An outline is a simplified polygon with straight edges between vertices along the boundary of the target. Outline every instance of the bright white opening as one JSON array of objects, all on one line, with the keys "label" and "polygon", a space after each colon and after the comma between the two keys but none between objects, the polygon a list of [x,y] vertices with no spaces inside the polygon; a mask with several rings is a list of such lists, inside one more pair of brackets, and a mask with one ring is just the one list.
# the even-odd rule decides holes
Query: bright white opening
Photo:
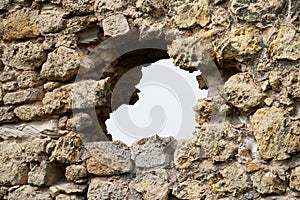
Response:
[{"label": "bright white opening", "polygon": [[190,73],[174,66],[172,59],[164,59],[150,65],[151,66],[142,67],[142,78],[136,88],[140,90],[139,99],[134,105],[122,105],[117,110],[110,114],[110,118],[106,122],[107,130],[112,136],[114,140],[120,140],[130,145],[135,141],[141,138],[148,137],[155,134],[165,137],[172,136],[177,139],[191,138],[197,124],[195,120],[195,114],[193,110],[194,105],[196,105],[197,99],[207,97],[207,90],[199,90],[196,78],[201,73],[198,71]]}]

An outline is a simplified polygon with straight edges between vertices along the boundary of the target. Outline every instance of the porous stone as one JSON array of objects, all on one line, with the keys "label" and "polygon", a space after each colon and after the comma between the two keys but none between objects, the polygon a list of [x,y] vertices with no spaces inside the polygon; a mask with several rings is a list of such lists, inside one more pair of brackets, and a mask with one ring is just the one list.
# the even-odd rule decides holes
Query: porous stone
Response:
[{"label": "porous stone", "polygon": [[23,89],[29,88],[31,87],[35,87],[43,84],[44,81],[42,79],[39,73],[38,73],[34,71],[23,71],[17,78],[17,82],[19,87]]},{"label": "porous stone", "polygon": [[47,80],[58,81],[65,81],[74,78],[78,71],[81,66],[80,57],[82,56],[78,51],[62,46],[48,54],[48,58],[46,62],[43,64],[41,72],[40,72],[42,77],[46,78]]},{"label": "porous stone", "polygon": [[66,177],[68,181],[74,181],[75,183],[80,182],[85,179],[87,178],[88,174],[86,167],[82,165],[71,165],[67,167],[66,168],[65,177]]},{"label": "porous stone", "polygon": [[81,14],[86,14],[90,13],[94,11],[94,7],[95,0],[79,0],[75,2],[72,0],[62,0],[62,6],[67,10],[72,13]]},{"label": "porous stone", "polygon": [[18,87],[18,83],[15,81],[8,81],[10,82],[6,82],[2,84],[2,87],[4,91],[10,92],[15,91],[19,89]]},{"label": "porous stone", "polygon": [[210,158],[216,161],[223,162],[230,158],[234,156],[238,153],[238,149],[241,144],[241,136],[238,131],[230,127],[229,124],[205,124],[196,132],[197,140],[196,144],[201,145],[201,158]]},{"label": "porous stone", "polygon": [[244,26],[244,27],[233,29],[229,35],[225,38],[220,41],[217,40],[214,44],[215,46],[215,50],[217,59],[220,64],[235,61],[244,62],[248,62],[256,58],[256,55],[262,48],[261,40],[259,36],[260,34],[259,30],[254,27],[250,26]]},{"label": "porous stone", "polygon": [[105,0],[96,0],[95,3],[94,10],[98,19],[101,20],[103,16],[103,12],[104,13],[108,11],[118,11],[122,9],[124,5],[122,0],[109,0],[111,1]]},{"label": "porous stone", "polygon": [[16,104],[24,103],[28,103],[40,100],[42,100],[44,94],[42,89],[40,88],[29,88],[29,89],[8,93],[3,97],[3,101],[5,105]]},{"label": "porous stone", "polygon": [[34,120],[41,119],[42,115],[43,117],[44,115],[43,105],[41,103],[38,103],[34,104],[30,104],[24,105],[17,107],[14,109],[14,113],[17,117],[23,121],[29,121]]},{"label": "porous stone", "polygon": [[51,154],[50,161],[56,161],[62,163],[79,163],[81,160],[80,152],[81,148],[82,142],[79,135],[73,132],[69,132],[68,134],[59,138],[54,149]]},{"label": "porous stone", "polygon": [[141,170],[155,168],[164,168],[170,165],[172,160],[172,157],[176,147],[176,142],[173,137],[167,137],[165,138],[157,136],[159,135],[154,135],[154,136],[136,141],[131,147],[132,151],[132,157],[135,162],[136,167]]},{"label": "porous stone", "polygon": [[40,67],[46,60],[46,54],[42,48],[42,46],[38,44],[36,44],[30,41],[27,42],[19,43],[17,43],[12,45],[6,49],[5,50],[3,56],[3,63],[8,66],[12,67],[19,70],[34,70]]},{"label": "porous stone", "polygon": [[34,38],[40,35],[37,26],[35,19],[37,18],[37,11],[32,10],[32,11],[27,8],[22,8],[24,9],[17,10],[8,15],[6,19],[4,20],[3,25],[3,33],[2,37],[4,40],[11,41],[22,39],[30,38]]},{"label": "porous stone", "polygon": [[173,188],[172,193],[174,196],[180,199],[204,199],[205,197],[206,190],[208,189],[204,184],[199,181],[195,180],[189,180],[178,184],[178,185]]},{"label": "porous stone", "polygon": [[300,44],[299,46],[300,40],[300,33],[291,27],[287,26],[280,26],[278,29],[277,37],[271,42],[268,50],[270,55],[273,60],[285,59],[292,60],[299,60],[300,58]]},{"label": "porous stone", "polygon": [[56,200],[83,200],[87,199],[83,196],[75,195],[72,195],[60,194],[56,196],[55,199]]},{"label": "porous stone", "polygon": [[104,32],[104,35],[109,36],[115,37],[116,36],[126,34],[129,30],[130,29],[126,18],[124,15],[119,14],[117,15],[113,15],[108,17],[103,20],[102,24]]},{"label": "porous stone", "polygon": [[193,107],[193,109],[195,112],[195,117],[197,122],[201,125],[209,120],[209,118],[212,113],[212,109],[213,103],[203,99],[198,99],[197,102],[196,106]]},{"label": "porous stone", "polygon": [[98,177],[92,178],[88,189],[87,196],[88,200],[105,199],[110,199],[108,198],[117,199],[140,199],[140,197],[138,196],[134,196],[133,192],[131,192],[128,185],[130,180],[130,178],[125,176],[126,177],[115,177],[107,179],[106,178]]},{"label": "porous stone", "polygon": [[222,197],[227,196],[236,196],[246,191],[250,188],[251,185],[249,181],[248,182],[248,177],[246,173],[245,174],[245,169],[241,166],[228,166],[220,172],[223,178],[213,185],[212,186],[212,191],[217,194],[217,195]]},{"label": "porous stone", "polygon": [[0,10],[8,10],[11,4],[11,1],[13,0],[2,0],[0,3]]},{"label": "porous stone", "polygon": [[68,130],[74,130],[81,131],[89,127],[93,124],[93,120],[89,114],[85,113],[76,113],[72,118],[68,120],[66,126]]},{"label": "porous stone", "polygon": [[134,163],[131,159],[131,155],[130,148],[123,143],[119,141],[113,142],[95,142],[89,143],[85,145],[89,154],[89,158],[86,161],[87,165],[87,169],[89,173],[99,176],[108,176],[120,174],[128,173],[132,171],[134,167]]},{"label": "porous stone", "polygon": [[5,107],[0,107],[0,123],[11,122],[12,122],[16,121],[16,117],[13,111],[14,109],[14,107],[12,106],[7,106]]},{"label": "porous stone", "polygon": [[16,70],[10,69],[9,69],[2,71],[0,74],[0,81],[3,82],[11,81],[15,80],[15,79],[17,76],[18,72]]},{"label": "porous stone", "polygon": [[295,168],[294,168],[291,173],[290,178],[290,183],[289,185],[291,189],[298,191],[300,191],[300,166],[299,166]]},{"label": "porous stone", "polygon": [[39,165],[35,165],[28,174],[28,183],[37,186],[50,186],[56,183],[59,179],[63,178],[64,173],[63,172],[63,168],[62,168],[58,166],[53,163],[51,163],[48,161],[42,161]]},{"label": "porous stone", "polygon": [[[288,157],[284,151],[284,138],[286,134],[285,129],[285,119],[286,111],[281,108],[272,107],[270,108],[264,108],[257,110],[251,118],[251,122],[254,133],[255,138],[258,143],[258,147],[261,158],[266,160],[274,158],[279,160],[284,159]],[[273,116],[271,117],[265,117],[267,116]]]},{"label": "porous stone", "polygon": [[67,23],[66,19],[63,19],[63,17],[65,13],[62,8],[57,5],[53,4],[44,4],[41,9],[40,13],[38,17],[38,27],[40,28],[41,32],[45,34],[48,33],[54,33],[59,31],[65,28]]},{"label": "porous stone", "polygon": [[159,170],[151,172],[150,172],[137,176],[135,179],[131,181],[129,186],[135,190],[136,191],[142,194],[143,199],[148,200],[158,199],[163,200],[167,200],[170,192],[169,188],[171,183],[169,181],[169,176],[165,170]]},{"label": "porous stone", "polygon": [[10,200],[22,200],[26,199],[35,200],[52,200],[52,198],[48,190],[44,189],[44,190],[34,186],[24,185],[13,191],[9,193],[7,199]]},{"label": "porous stone", "polygon": [[187,2],[182,3],[176,2],[173,6],[174,12],[174,16],[172,19],[176,25],[180,28],[190,28],[196,25],[199,25],[203,27],[207,25],[210,21],[211,18],[210,15],[208,7],[209,1],[207,0],[201,0],[203,1],[199,1],[191,3],[185,3]]},{"label": "porous stone", "polygon": [[249,73],[239,73],[235,75],[234,75],[228,79],[228,81],[224,84],[223,91],[224,96],[227,101],[232,105],[240,110],[243,114],[248,115],[252,113],[257,107],[263,103],[265,98],[266,98],[266,94],[262,92],[260,87],[251,76]]},{"label": "porous stone", "polygon": [[300,118],[293,118],[295,119],[291,119],[289,126],[290,128],[289,132],[285,139],[285,145],[287,148],[287,152],[290,153],[294,153],[300,151]]},{"label": "porous stone", "polygon": [[260,171],[251,176],[251,180],[253,181],[253,185],[257,190],[260,194],[281,194],[285,193],[287,188],[285,183],[283,179],[282,181],[275,172],[267,171],[269,172],[264,171]]},{"label": "porous stone", "polygon": [[[48,155],[46,151],[46,148],[51,139],[47,138],[40,138],[36,137],[38,138],[34,138],[23,143],[22,142],[22,146],[24,153],[25,154],[23,157],[24,160],[29,163],[30,162],[41,162],[44,160],[48,159]],[[25,151],[24,151],[23,149],[25,149]]]},{"label": "porous stone", "polygon": [[255,22],[268,21],[272,21],[282,9],[285,4],[285,0],[274,1],[276,0],[269,0],[265,1],[261,0],[256,1],[238,0],[233,0],[231,3],[230,9],[234,16],[239,19],[242,20],[249,22]]}]

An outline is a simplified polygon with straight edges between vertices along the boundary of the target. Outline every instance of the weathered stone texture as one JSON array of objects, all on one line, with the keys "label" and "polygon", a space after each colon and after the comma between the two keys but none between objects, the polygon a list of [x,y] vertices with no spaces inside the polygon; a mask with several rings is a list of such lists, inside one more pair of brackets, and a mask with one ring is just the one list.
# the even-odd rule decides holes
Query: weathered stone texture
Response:
[{"label": "weathered stone texture", "polygon": [[17,104],[24,103],[28,103],[40,100],[43,98],[43,92],[41,88],[29,88],[29,89],[8,93],[3,97],[3,101],[5,105]]},{"label": "weathered stone texture", "polygon": [[107,36],[116,36],[120,35],[125,34],[129,31],[129,26],[127,21],[125,17],[125,16],[118,14],[120,15],[116,15],[110,16],[107,18],[103,20],[102,25],[103,26],[104,34]]}]

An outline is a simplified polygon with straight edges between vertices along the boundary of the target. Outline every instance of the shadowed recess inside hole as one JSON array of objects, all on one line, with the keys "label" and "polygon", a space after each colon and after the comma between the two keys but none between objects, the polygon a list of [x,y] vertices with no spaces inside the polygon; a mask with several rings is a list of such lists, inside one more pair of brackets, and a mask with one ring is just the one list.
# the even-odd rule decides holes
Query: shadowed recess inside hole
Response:
[{"label": "shadowed recess inside hole", "polygon": [[[109,118],[106,122],[107,129],[114,140],[120,140],[130,145],[135,141],[141,138],[148,137],[155,134],[165,137],[172,136],[177,139],[191,138],[196,126],[195,115],[193,108],[196,105],[197,99],[207,97],[207,90],[200,90],[197,78],[201,73],[197,71],[190,73],[174,66],[172,59],[163,59],[149,65],[147,64],[138,66],[133,68],[127,72],[119,79],[114,88],[112,98],[112,112]],[[131,92],[126,91],[126,84],[131,82],[135,75],[142,72],[142,76],[134,89],[130,88]],[[120,104],[119,99],[120,94],[124,94],[122,97],[126,94],[127,103]]]}]

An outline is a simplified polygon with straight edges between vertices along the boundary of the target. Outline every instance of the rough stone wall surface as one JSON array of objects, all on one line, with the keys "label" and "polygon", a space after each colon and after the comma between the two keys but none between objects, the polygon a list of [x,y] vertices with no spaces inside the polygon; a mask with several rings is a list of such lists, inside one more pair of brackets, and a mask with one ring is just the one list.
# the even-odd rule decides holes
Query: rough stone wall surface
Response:
[{"label": "rough stone wall surface", "polygon": [[[188,0],[184,1],[168,0],[0,0],[0,200],[50,200],[143,199],[147,200],[186,199],[244,199],[284,199],[295,200],[300,199],[300,0]],[[97,123],[108,137],[104,123],[111,111],[111,95],[113,88],[123,74],[132,67],[152,62],[170,56],[176,65],[185,70],[192,71],[200,69],[202,73],[199,79],[199,88],[208,88],[210,96],[205,99],[200,99],[195,107],[195,119],[199,124],[192,138],[178,141],[171,137],[163,138],[156,135],[139,140],[129,147],[120,141],[109,141],[97,136],[97,129],[93,126]],[[124,55],[116,54],[114,45],[126,42],[125,36],[139,44],[148,45],[157,40],[166,47],[163,51],[138,50]],[[139,73],[127,85],[127,89],[135,85],[140,77]],[[216,64],[218,70],[212,69],[207,57],[211,58]],[[83,138],[79,131],[89,132],[89,138]],[[126,91],[118,96],[121,103]],[[213,78],[218,73],[224,80]],[[133,43],[127,42],[127,47]],[[104,42],[110,40],[114,43]]]}]

